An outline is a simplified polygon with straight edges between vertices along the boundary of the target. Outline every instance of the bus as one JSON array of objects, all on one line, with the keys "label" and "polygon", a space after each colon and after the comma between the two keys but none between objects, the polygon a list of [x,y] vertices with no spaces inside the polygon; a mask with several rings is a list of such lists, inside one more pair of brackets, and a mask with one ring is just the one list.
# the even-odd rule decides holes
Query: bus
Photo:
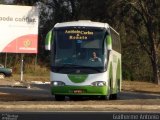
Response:
[{"label": "bus", "polygon": [[61,101],[64,100],[66,96],[71,98],[89,96],[95,96],[101,99],[117,99],[117,95],[120,93],[121,89],[122,74],[121,65],[121,46],[119,33],[114,30],[109,24],[105,23],[89,21],[90,20],[81,20],[77,21],[73,21],[69,22],[58,23],[47,33],[45,41],[45,49],[50,50],[51,56],[51,70],[50,75],[51,93],[55,96],[55,100]]}]

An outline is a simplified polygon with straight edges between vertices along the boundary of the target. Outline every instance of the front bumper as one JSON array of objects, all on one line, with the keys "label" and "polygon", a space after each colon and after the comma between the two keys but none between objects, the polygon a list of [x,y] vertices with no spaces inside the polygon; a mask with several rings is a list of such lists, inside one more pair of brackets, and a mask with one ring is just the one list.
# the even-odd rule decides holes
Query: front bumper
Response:
[{"label": "front bumper", "polygon": [[97,87],[99,86],[53,86],[52,85],[51,90],[52,95],[64,95],[68,96],[73,95],[107,95],[108,91],[107,86]]}]

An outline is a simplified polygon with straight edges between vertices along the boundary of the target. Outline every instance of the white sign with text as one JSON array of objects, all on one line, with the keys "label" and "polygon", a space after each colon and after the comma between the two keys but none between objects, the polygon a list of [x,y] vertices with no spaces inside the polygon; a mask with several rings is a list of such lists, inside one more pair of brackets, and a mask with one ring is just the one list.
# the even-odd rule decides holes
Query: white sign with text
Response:
[{"label": "white sign with text", "polygon": [[37,7],[29,6],[8,5],[0,5],[0,29],[0,52],[17,53],[37,53],[37,49],[38,45],[37,46],[38,40],[38,9]]}]

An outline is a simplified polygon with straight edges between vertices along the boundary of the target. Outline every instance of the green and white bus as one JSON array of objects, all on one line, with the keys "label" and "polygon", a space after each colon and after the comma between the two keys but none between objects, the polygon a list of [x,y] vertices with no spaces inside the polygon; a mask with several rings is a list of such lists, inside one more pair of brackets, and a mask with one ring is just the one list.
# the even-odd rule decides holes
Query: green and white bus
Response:
[{"label": "green and white bus", "polygon": [[122,79],[121,70],[121,48],[120,37],[118,33],[110,26],[106,23],[88,21],[84,20],[79,20],[81,21],[76,21],[59,23],[55,24],[54,28],[50,30],[47,34],[45,44],[45,49],[51,51],[51,71],[50,75],[51,85],[51,91],[52,95],[55,95],[55,100],[64,100],[66,96],[72,97],[81,96],[96,96],[102,99],[116,99],[118,94],[121,90],[121,83]]}]

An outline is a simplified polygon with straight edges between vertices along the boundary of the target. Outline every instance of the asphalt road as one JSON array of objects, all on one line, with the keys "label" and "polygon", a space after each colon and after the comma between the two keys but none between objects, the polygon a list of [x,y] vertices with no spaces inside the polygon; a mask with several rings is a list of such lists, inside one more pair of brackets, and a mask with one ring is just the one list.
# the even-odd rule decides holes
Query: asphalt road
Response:
[{"label": "asphalt road", "polygon": [[[32,84],[30,89],[26,88],[6,87],[0,87],[0,92],[8,93],[12,94],[27,95],[25,96],[41,97],[46,98],[46,100],[54,100],[54,99],[50,92],[50,85],[48,84]],[[142,99],[142,100],[149,99],[160,99],[160,94],[143,93],[141,92],[132,92],[122,91],[119,95],[118,99],[121,100],[127,100]],[[41,101],[40,98],[39,100]],[[25,99],[24,100],[25,102]]]},{"label": "asphalt road", "polygon": [[122,91],[119,95],[118,100],[107,100],[87,99],[82,99],[74,101],[66,97],[66,101],[56,101],[54,100],[54,96],[51,95],[50,90],[50,85],[48,84],[32,84],[30,89],[28,88],[5,87],[0,87],[0,93],[4,93],[12,97],[7,98],[7,100],[2,100],[3,98],[4,97],[0,98],[0,111],[19,111],[30,112],[53,111],[62,111],[112,111],[160,111],[160,96],[159,94],[155,94],[138,92],[132,92]]},{"label": "asphalt road", "polygon": [[8,93],[13,94],[25,95],[30,96],[49,96],[47,97],[51,96],[50,92],[50,88],[49,84],[44,85],[46,84],[38,84],[40,85],[36,84],[38,85],[31,85],[31,88],[16,87],[0,87],[0,92]]}]

